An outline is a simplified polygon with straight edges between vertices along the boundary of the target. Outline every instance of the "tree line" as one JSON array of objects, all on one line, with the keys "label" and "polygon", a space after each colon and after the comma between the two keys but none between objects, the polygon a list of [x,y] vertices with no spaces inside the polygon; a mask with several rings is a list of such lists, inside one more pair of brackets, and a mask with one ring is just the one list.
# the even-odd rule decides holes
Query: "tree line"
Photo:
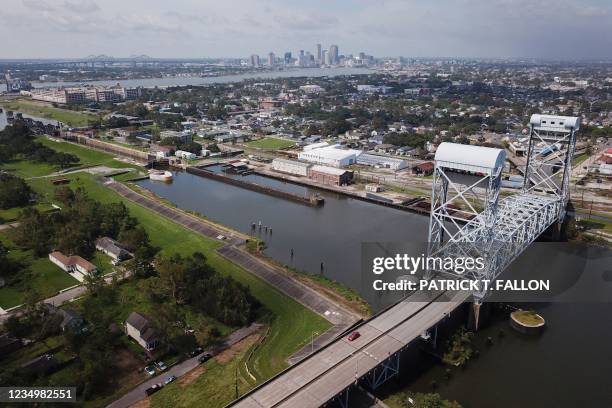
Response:
[{"label": "tree line", "polygon": [[62,152],[58,152],[38,142],[26,124],[21,121],[17,121],[12,125],[8,126],[2,131],[0,131],[0,163],[6,163],[16,159],[23,159],[30,160],[41,163],[45,163],[65,168],[73,166],[80,161],[77,155]]}]

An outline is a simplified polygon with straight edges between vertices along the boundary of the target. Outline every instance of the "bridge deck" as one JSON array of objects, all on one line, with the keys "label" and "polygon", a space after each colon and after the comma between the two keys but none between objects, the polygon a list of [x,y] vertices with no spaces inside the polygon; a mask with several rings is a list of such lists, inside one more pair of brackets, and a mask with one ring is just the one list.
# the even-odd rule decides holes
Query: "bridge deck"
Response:
[{"label": "bridge deck", "polygon": [[404,300],[380,315],[363,324],[357,329],[362,336],[350,343],[345,337],[335,340],[332,344],[292,367],[277,377],[238,401],[234,406],[239,407],[318,407],[333,398],[395,353],[402,349],[428,329],[451,312],[467,299],[469,294],[463,292],[455,293],[442,293],[434,302]]}]

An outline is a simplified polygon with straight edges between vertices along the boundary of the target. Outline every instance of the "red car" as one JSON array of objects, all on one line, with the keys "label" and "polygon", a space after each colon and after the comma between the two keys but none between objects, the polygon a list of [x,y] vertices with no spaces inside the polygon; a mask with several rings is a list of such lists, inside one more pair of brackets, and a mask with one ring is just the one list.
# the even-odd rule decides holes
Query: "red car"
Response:
[{"label": "red car", "polygon": [[351,333],[347,338],[348,341],[353,341],[360,337],[360,333],[357,331],[355,331]]}]

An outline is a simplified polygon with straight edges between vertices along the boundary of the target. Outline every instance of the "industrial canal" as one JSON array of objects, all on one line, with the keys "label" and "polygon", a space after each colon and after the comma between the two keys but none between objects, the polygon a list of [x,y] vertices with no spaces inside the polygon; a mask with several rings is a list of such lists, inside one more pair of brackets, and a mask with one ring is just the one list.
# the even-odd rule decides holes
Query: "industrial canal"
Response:
[{"label": "industrial canal", "polygon": [[[379,391],[384,399],[402,387],[414,392],[437,392],[447,399],[456,400],[466,407],[494,406],[504,408],[523,406],[551,407],[580,405],[585,399],[591,401],[593,407],[612,406],[612,390],[600,380],[608,377],[609,363],[612,359],[612,348],[608,339],[612,337],[612,325],[608,324],[612,309],[612,303],[538,303],[530,305],[546,318],[547,326],[540,336],[526,336],[510,329],[508,313],[500,313],[474,338],[474,346],[480,350],[479,357],[470,360],[465,368],[453,368],[448,374],[447,367],[422,352],[410,367],[401,370],[401,378]],[[255,174],[240,176],[243,180],[306,197],[319,193],[325,200],[325,206],[313,207],[235,186],[216,180],[176,171],[172,185],[142,179],[138,184],[184,209],[196,211],[215,221],[263,239],[267,245],[266,254],[281,263],[312,273],[320,273],[322,263],[324,275],[358,290],[361,284],[361,242],[425,240],[428,217],[370,203],[330,192],[285,182]],[[591,270],[598,274],[589,283],[597,286],[599,300],[606,296],[612,301],[612,274],[600,265]],[[557,259],[570,256],[560,252]],[[485,340],[492,337],[492,346]]]}]

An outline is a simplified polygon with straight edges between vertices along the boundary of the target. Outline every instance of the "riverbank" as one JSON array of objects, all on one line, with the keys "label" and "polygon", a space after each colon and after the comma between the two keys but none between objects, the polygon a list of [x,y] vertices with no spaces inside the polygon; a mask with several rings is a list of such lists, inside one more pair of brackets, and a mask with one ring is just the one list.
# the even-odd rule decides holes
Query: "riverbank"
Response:
[{"label": "riverbank", "polygon": [[[287,366],[287,360],[292,354],[305,345],[312,332],[325,332],[331,325],[325,319],[267,283],[238,266],[215,252],[224,242],[200,235],[170,220],[164,218],[128,200],[123,199],[96,181],[96,176],[83,172],[66,175],[69,185],[74,188],[79,187],[85,189],[90,197],[101,202],[124,202],[130,212],[148,232],[152,245],[161,248],[161,254],[167,255],[178,254],[187,256],[196,251],[204,253],[212,267],[224,274],[232,277],[250,288],[252,294],[264,307],[269,312],[264,321],[269,327],[270,333],[252,356],[249,363],[249,371],[262,380],[270,377]],[[44,178],[27,180],[29,185],[38,193],[41,201],[52,202],[54,187]],[[92,151],[76,145],[60,143],[56,147],[60,152],[62,147],[70,147],[73,153],[87,155]],[[219,380],[228,388],[232,387],[234,377],[228,377]],[[112,160],[112,156],[94,152],[105,160]],[[186,393],[193,392],[185,389]]]}]

